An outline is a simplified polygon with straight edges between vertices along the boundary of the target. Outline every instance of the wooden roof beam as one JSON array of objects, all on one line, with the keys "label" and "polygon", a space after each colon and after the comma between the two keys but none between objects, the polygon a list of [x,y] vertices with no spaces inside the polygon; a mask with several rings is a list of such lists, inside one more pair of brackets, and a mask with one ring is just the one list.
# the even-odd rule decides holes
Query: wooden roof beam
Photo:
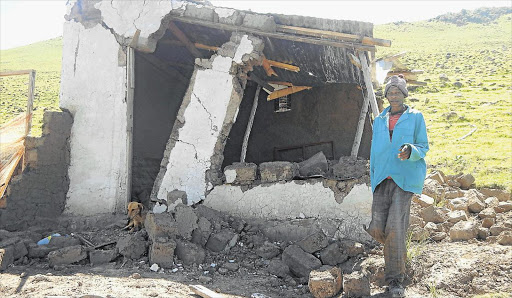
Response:
[{"label": "wooden roof beam", "polygon": [[303,90],[308,90],[313,88],[309,86],[292,86],[290,87],[273,91],[272,93],[267,96],[267,101],[271,101],[271,100],[285,96],[291,94],[299,92]]},{"label": "wooden roof beam", "polygon": [[202,54],[189,39],[185,34],[185,33],[180,30],[172,20],[169,24],[169,29],[175,36],[178,40],[182,42],[192,55],[196,58],[204,58]]}]

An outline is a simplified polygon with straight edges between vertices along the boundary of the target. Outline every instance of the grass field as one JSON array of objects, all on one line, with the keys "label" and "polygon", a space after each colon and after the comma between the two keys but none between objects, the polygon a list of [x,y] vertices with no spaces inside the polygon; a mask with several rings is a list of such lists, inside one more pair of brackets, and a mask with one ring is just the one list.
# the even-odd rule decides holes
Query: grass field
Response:
[{"label": "grass field", "polygon": [[[409,95],[409,104],[423,112],[426,118],[431,147],[427,160],[431,169],[438,169],[450,175],[460,172],[471,173],[475,176],[477,186],[496,186],[511,190],[512,168],[512,15],[508,14],[489,24],[469,24],[462,26],[438,22],[395,23],[375,26],[374,37],[393,40],[393,46],[389,48],[378,48],[377,57],[404,51],[409,53],[402,59],[409,67],[426,71],[418,80],[428,82],[428,86],[417,89]],[[44,110],[58,110],[58,103],[62,48],[62,39],[58,38],[0,52],[0,71],[32,68],[37,70],[36,81],[35,104],[32,135],[40,135],[42,118]],[[26,107],[28,76],[0,78],[0,124],[8,121],[14,114],[24,111]],[[458,140],[476,127],[476,132],[462,140]],[[439,79],[443,73],[449,81]],[[455,82],[460,82],[462,87],[453,86]]]}]

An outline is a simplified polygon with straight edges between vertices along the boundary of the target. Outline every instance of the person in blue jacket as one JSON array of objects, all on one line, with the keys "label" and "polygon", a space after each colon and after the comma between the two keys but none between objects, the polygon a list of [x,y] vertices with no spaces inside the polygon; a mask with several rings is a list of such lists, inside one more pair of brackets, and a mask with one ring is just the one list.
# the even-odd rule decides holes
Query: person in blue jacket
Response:
[{"label": "person in blue jacket", "polygon": [[391,77],[385,88],[384,94],[390,105],[374,120],[370,160],[370,175],[373,194],[372,211],[372,219],[367,231],[374,239],[384,245],[385,276],[389,291],[392,297],[405,297],[405,292],[402,285],[405,276],[406,246],[406,237],[409,221],[411,198],[414,193],[421,194],[426,174],[426,163],[424,159],[429,148],[425,121],[422,113],[404,104],[404,99],[408,96],[408,92],[405,79],[401,75]]}]

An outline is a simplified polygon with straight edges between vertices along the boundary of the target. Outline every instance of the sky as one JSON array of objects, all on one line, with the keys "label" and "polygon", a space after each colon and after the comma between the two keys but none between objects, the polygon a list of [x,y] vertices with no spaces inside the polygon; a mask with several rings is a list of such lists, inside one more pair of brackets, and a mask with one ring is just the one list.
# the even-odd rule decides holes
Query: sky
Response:
[{"label": "sky", "polygon": [[[371,1],[367,0],[353,1],[338,0],[324,1],[289,0],[285,1],[275,0],[224,0],[220,1],[210,0],[214,6],[229,7],[263,13],[269,12],[296,15],[302,15],[322,18],[352,20],[371,22],[375,24],[381,24],[399,21],[410,22],[429,19],[448,12],[457,12],[463,9],[471,10],[481,7],[500,7],[512,5],[512,0],[502,1],[444,1],[440,0],[420,1],[411,0],[393,1]],[[62,35],[66,0],[43,1],[39,0],[0,0],[0,49],[7,49],[57,37]]]}]

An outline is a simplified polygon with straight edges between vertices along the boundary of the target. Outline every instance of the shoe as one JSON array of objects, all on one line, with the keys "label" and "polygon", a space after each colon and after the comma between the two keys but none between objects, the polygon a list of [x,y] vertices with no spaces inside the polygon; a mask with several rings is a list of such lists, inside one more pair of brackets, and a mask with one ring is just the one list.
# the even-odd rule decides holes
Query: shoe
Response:
[{"label": "shoe", "polygon": [[402,285],[399,281],[394,280],[390,282],[389,286],[388,290],[389,289],[390,296],[394,298],[401,298],[405,297],[405,291]]}]

